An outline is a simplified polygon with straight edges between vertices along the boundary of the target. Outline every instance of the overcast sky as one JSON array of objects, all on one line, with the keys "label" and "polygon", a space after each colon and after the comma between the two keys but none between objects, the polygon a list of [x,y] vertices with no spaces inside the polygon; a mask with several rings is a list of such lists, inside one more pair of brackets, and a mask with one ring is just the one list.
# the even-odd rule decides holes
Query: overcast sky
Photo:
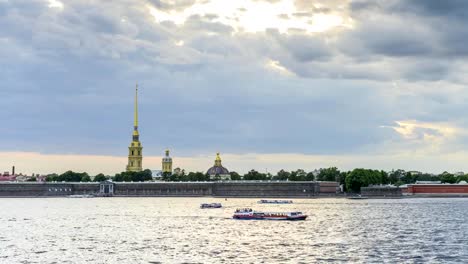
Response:
[{"label": "overcast sky", "polygon": [[366,1],[308,0],[125,0],[103,1],[75,0],[0,0],[0,91],[1,105],[0,170],[7,171],[15,164],[21,172],[50,173],[71,169],[92,172],[116,173],[125,169],[127,148],[131,140],[134,88],[137,81],[140,88],[140,137],[144,147],[144,168],[161,169],[160,158],[166,147],[171,149],[175,165],[191,171],[205,171],[213,162],[216,152],[221,152],[224,164],[228,169],[243,172],[252,169],[275,172],[280,169],[311,169],[332,166],[347,169],[358,167],[379,168],[387,170],[400,168],[432,172],[453,171],[468,171],[468,91],[466,87],[468,80],[468,0],[370,0]]}]

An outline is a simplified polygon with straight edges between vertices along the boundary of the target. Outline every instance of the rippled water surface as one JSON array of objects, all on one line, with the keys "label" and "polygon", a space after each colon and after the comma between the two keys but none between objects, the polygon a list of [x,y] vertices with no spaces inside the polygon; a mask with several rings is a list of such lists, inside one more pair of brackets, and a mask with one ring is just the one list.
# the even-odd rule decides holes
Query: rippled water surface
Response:
[{"label": "rippled water surface", "polygon": [[[468,263],[468,198],[374,200],[320,199],[296,200],[290,205],[258,205],[255,199],[178,198],[21,198],[0,199],[0,263],[305,263],[336,262],[351,263]],[[233,211],[239,207],[251,207],[258,210],[279,211],[299,210],[311,216],[307,221],[290,222],[284,221],[244,221],[231,219]],[[199,209],[199,204],[204,202],[221,202],[225,207],[221,209]]]}]

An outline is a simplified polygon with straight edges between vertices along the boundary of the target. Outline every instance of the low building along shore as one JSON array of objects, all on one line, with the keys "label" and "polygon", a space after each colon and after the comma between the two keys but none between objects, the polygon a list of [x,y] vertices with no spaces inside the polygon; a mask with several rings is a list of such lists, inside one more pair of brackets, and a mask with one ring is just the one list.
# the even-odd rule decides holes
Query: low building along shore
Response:
[{"label": "low building along shore", "polygon": [[118,196],[152,196],[156,197],[161,196],[183,196],[207,196],[230,197],[290,197],[305,198],[319,196],[327,196],[336,195],[339,189],[338,183],[334,182],[262,182],[250,181],[208,182],[117,182],[105,181],[100,183],[96,182],[84,183],[0,183],[0,197],[55,197],[75,195]]}]

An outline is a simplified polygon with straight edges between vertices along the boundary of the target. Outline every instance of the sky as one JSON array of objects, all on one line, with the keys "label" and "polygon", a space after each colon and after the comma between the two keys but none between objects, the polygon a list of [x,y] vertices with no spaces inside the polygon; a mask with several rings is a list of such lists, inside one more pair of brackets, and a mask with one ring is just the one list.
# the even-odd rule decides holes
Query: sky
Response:
[{"label": "sky", "polygon": [[144,168],[161,169],[161,156],[168,147],[174,159],[174,166],[191,171],[205,171],[213,164],[216,152],[220,152],[225,168],[243,173],[251,169],[275,173],[280,169],[313,169],[332,166],[345,170],[360,168],[417,170],[434,173],[468,171],[468,118],[465,112],[468,107],[468,61],[468,2],[460,0],[358,0],[354,1],[316,0],[124,0],[104,1],[82,0],[0,0],[0,119],[2,127],[0,141],[0,171],[10,171],[13,164],[18,172],[42,174],[70,170],[113,174],[124,170],[133,127],[133,100],[135,85],[139,85],[140,138],[144,147]]}]

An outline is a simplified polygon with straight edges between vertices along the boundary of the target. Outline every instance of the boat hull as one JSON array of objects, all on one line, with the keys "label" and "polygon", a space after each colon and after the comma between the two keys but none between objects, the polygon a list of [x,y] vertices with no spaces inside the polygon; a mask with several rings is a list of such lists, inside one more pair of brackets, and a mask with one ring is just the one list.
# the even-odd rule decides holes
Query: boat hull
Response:
[{"label": "boat hull", "polygon": [[232,218],[239,220],[264,220],[283,221],[297,221],[306,220],[307,216],[305,215],[303,215],[295,217],[277,217],[261,216],[257,216],[253,215],[237,216],[236,215]]}]

